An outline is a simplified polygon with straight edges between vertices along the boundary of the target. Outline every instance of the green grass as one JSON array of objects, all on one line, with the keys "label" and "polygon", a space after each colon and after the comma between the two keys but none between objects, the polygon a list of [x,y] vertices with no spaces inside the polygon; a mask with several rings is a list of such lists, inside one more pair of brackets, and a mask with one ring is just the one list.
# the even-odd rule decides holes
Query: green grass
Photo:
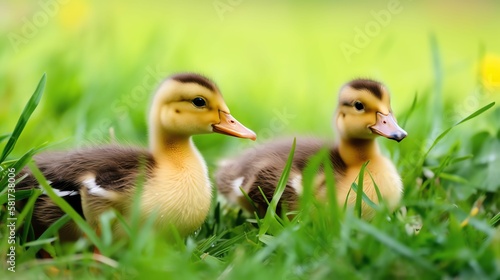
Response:
[{"label": "green grass", "polygon": [[[400,144],[380,138],[381,148],[395,163],[403,178],[405,189],[401,210],[391,213],[379,206],[370,223],[359,218],[361,199],[353,209],[317,202],[312,195],[312,181],[316,168],[332,169],[323,152],[315,156],[304,173],[304,194],[300,201],[300,210],[292,217],[278,217],[274,211],[276,198],[265,217],[260,219],[231,206],[215,194],[212,208],[205,224],[190,237],[168,242],[147,226],[128,225],[118,212],[108,211],[101,219],[102,234],[99,238],[91,232],[89,225],[54,196],[54,201],[68,213],[37,240],[33,240],[29,225],[32,213],[32,204],[41,191],[16,192],[16,199],[32,199],[17,218],[25,224],[16,234],[16,274],[7,271],[6,262],[2,261],[0,276],[27,279],[63,278],[64,272],[75,278],[124,279],[145,277],[175,279],[361,279],[422,278],[500,279],[500,126],[500,108],[500,88],[486,85],[479,65],[487,54],[500,54],[500,39],[496,34],[498,4],[485,3],[458,11],[449,19],[447,9],[427,3],[401,2],[404,9],[348,62],[338,46],[343,42],[352,42],[356,27],[362,27],[373,18],[370,12],[386,9],[386,2],[342,5],[318,1],[307,4],[271,4],[261,1],[243,1],[220,20],[210,1],[143,6],[138,3],[69,1],[16,52],[8,40],[0,41],[0,144],[2,169],[29,167],[35,171],[50,197],[50,188],[29,161],[33,155],[47,149],[60,149],[110,142],[110,126],[119,142],[147,145],[145,110],[157,79],[174,72],[187,70],[201,72],[217,80],[233,116],[258,133],[260,143],[275,137],[312,134],[331,139],[331,118],[336,102],[336,90],[347,80],[361,75],[383,80],[393,93],[392,106],[400,124],[410,135]],[[213,174],[217,160],[256,144],[219,135],[203,135],[194,138]],[[41,9],[37,5],[8,3],[9,15],[1,31],[22,33],[23,16],[29,19]],[[6,172],[0,176],[0,255],[3,259],[8,251]],[[74,244],[61,244],[57,239],[57,229],[72,218],[88,236]],[[113,222],[124,226],[131,240],[113,240],[110,227]],[[33,257],[39,247],[56,256],[48,261]],[[326,177],[329,197],[335,197],[334,175]],[[351,192],[362,192],[363,185],[357,183]],[[102,256],[92,255],[95,246],[100,249]],[[290,114],[290,118],[280,118],[279,114]]]}]

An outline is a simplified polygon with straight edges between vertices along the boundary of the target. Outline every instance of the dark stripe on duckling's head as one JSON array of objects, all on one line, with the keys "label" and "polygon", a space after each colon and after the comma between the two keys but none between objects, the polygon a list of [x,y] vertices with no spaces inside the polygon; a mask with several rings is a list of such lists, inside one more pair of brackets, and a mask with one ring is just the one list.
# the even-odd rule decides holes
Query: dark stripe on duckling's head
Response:
[{"label": "dark stripe on duckling's head", "polygon": [[170,79],[181,82],[182,83],[195,83],[204,87],[214,92],[218,92],[217,87],[214,82],[213,82],[209,79],[208,78],[198,74],[192,73],[180,73],[174,75],[168,78]]},{"label": "dark stripe on duckling's head", "polygon": [[373,80],[367,79],[356,79],[346,84],[353,88],[357,90],[359,90],[366,89],[376,97],[381,100],[382,100],[382,87],[381,83],[378,82]]}]

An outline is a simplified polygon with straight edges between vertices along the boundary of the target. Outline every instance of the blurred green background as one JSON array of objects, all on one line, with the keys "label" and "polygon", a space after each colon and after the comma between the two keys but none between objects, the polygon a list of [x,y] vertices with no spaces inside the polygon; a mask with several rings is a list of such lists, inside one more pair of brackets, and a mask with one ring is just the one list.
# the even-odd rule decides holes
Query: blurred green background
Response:
[{"label": "blurred green background", "polygon": [[[150,275],[151,271],[168,272],[175,278],[201,278],[244,279],[248,278],[331,279],[329,273],[358,273],[359,278],[403,278],[407,274],[423,278],[430,272],[414,260],[425,259],[447,279],[498,278],[500,190],[498,171],[500,167],[500,2],[492,0],[468,1],[297,1],[231,0],[188,1],[2,0],[0,7],[0,136],[10,133],[43,73],[47,73],[47,84],[42,101],[27,124],[10,159],[18,158],[32,148],[49,143],[49,149],[63,149],[111,142],[110,128],[118,142],[147,146],[146,113],[152,92],[164,77],[180,71],[200,72],[217,82],[233,116],[258,134],[257,144],[281,137],[308,134],[333,139],[332,118],[339,88],[351,78],[366,77],[383,81],[392,93],[392,108],[400,124],[410,135],[400,143],[379,138],[382,149],[395,163],[403,178],[405,189],[402,205],[408,209],[407,219],[395,213],[390,221],[383,211],[372,224],[346,218],[340,237],[333,238],[329,221],[338,219],[329,215],[317,219],[312,216],[287,225],[281,233],[260,236],[261,231],[224,204],[214,203],[207,222],[195,236],[189,238],[183,250],[165,250],[157,240],[148,240],[148,245],[157,249],[137,254],[132,250],[113,253],[120,265],[119,273]],[[194,137],[197,145],[206,159],[212,175],[217,160],[256,144],[250,141],[212,134]],[[427,154],[438,134],[492,101],[498,103],[485,113],[451,131]],[[407,225],[414,218],[422,219],[423,228],[419,235],[409,236]],[[30,260],[19,267],[38,278],[44,266],[29,266]],[[377,234],[349,234],[359,226],[375,230]],[[120,278],[113,268],[99,278]],[[134,248],[146,248],[142,239],[134,241]],[[72,252],[80,252],[83,248],[77,242]],[[468,222],[472,208],[477,216]],[[395,253],[394,244],[404,252]],[[85,274],[97,279],[92,271]]]},{"label": "blurred green background", "polygon": [[[9,0],[0,2],[0,101],[0,130],[1,134],[11,132],[22,109],[43,72],[47,72],[48,82],[43,99],[19,140],[14,156],[44,142],[57,143],[57,147],[72,147],[109,141],[109,128],[113,128],[118,141],[143,145],[147,143],[146,109],[152,92],[162,78],[178,71],[193,71],[207,75],[217,82],[234,116],[259,134],[259,142],[284,135],[313,134],[332,138],[331,117],[336,104],[337,89],[347,80],[358,77],[370,77],[384,81],[393,93],[393,109],[399,118],[408,110],[416,93],[422,110],[410,120],[407,129],[410,134],[406,145],[412,145],[433,135],[416,135],[411,128],[419,123],[437,122],[439,126],[454,123],[490,101],[500,99],[500,68],[499,3],[495,1],[458,2],[454,1],[320,1],[265,1],[261,0],[181,1],[117,1],[67,0],[17,1]],[[210,163],[235,149],[252,144],[248,141],[217,135],[196,137],[198,145]],[[482,118],[477,125],[485,128],[498,127],[498,123]],[[478,87],[488,89],[479,94]]]}]

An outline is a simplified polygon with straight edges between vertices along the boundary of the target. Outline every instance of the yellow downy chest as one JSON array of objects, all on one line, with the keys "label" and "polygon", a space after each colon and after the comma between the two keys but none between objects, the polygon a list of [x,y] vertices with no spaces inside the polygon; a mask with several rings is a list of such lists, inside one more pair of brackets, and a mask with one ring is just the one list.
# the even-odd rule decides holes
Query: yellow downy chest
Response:
[{"label": "yellow downy chest", "polygon": [[186,165],[178,166],[170,162],[164,163],[159,163],[158,168],[155,170],[153,178],[145,184],[141,201],[141,209],[144,219],[154,216],[156,229],[161,231],[170,230],[170,226],[174,226],[182,236],[186,236],[200,227],[205,220],[210,208],[211,200],[211,187],[207,173],[207,169],[203,161],[199,162],[195,161]]},{"label": "yellow downy chest", "polygon": [[[394,210],[399,203],[402,196],[403,188],[401,179],[394,165],[386,158],[381,157],[369,162],[367,169],[369,173],[365,171],[363,183],[363,191],[373,202],[378,203],[378,198],[374,183],[377,185],[381,195],[389,208],[389,209]],[[353,205],[357,196],[353,190],[349,191],[353,182],[358,183],[358,179],[360,168],[351,168],[347,170],[346,175],[337,185],[338,193],[338,202],[342,206],[349,192],[348,202]],[[363,210],[364,214],[371,215],[372,210],[370,207],[363,203]]]}]

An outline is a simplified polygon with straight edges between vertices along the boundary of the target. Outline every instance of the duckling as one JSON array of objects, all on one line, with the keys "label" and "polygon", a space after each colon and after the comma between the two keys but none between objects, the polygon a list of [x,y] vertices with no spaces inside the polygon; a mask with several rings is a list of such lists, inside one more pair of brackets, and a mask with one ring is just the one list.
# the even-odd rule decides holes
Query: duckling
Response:
[{"label": "duckling", "polygon": [[[396,122],[390,104],[390,95],[386,87],[379,82],[368,79],[355,79],[341,87],[338,100],[338,105],[333,120],[337,133],[338,142],[332,143],[314,138],[298,138],[291,170],[287,184],[278,206],[278,213],[284,207],[289,210],[296,210],[299,196],[302,192],[302,173],[309,159],[323,148],[327,148],[334,170],[338,204],[343,205],[347,199],[348,205],[353,205],[356,198],[355,192],[349,191],[353,182],[356,182],[363,163],[369,162],[366,168],[372,176],[389,208],[393,210],[398,204],[401,198],[403,189],[401,178],[392,162],[381,154],[375,138],[381,136],[400,142],[408,135]],[[282,139],[245,151],[242,155],[221,161],[215,176],[218,189],[228,200],[251,212],[255,211],[262,217],[267,209],[267,201],[271,201],[276,186],[282,173],[291,149],[292,139]],[[320,200],[325,200],[326,195],[325,174],[319,170],[314,180],[315,195]],[[378,198],[371,178],[367,173],[364,177],[363,190],[370,199],[377,203]],[[374,210],[363,203],[363,216],[370,218]],[[257,209],[251,205],[241,191],[240,187],[253,201]],[[264,197],[258,187],[262,189]]]},{"label": "duckling", "polygon": [[[143,182],[140,194],[140,209],[143,220],[153,216],[156,230],[167,233],[173,225],[183,237],[200,228],[208,213],[211,204],[212,190],[205,161],[193,143],[191,135],[216,132],[227,135],[255,140],[257,135],[233,118],[216,84],[204,76],[191,73],[180,73],[169,77],[160,85],[153,97],[149,113],[149,150],[140,148],[114,145],[82,149],[68,152],[53,152],[43,153],[35,157],[35,162],[58,196],[63,198],[98,231],[99,227],[99,216],[105,211],[113,207],[125,216],[130,217],[130,210],[138,182]],[[65,213],[45,195],[41,195],[36,202],[32,221],[35,235],[39,236],[54,222]],[[61,229],[59,234],[62,241],[74,241],[81,237],[82,233],[74,223],[70,222]],[[15,188],[22,189],[40,188],[39,184],[28,169],[24,169],[19,176],[28,175]],[[119,236],[123,234],[116,225],[113,233]]]}]

